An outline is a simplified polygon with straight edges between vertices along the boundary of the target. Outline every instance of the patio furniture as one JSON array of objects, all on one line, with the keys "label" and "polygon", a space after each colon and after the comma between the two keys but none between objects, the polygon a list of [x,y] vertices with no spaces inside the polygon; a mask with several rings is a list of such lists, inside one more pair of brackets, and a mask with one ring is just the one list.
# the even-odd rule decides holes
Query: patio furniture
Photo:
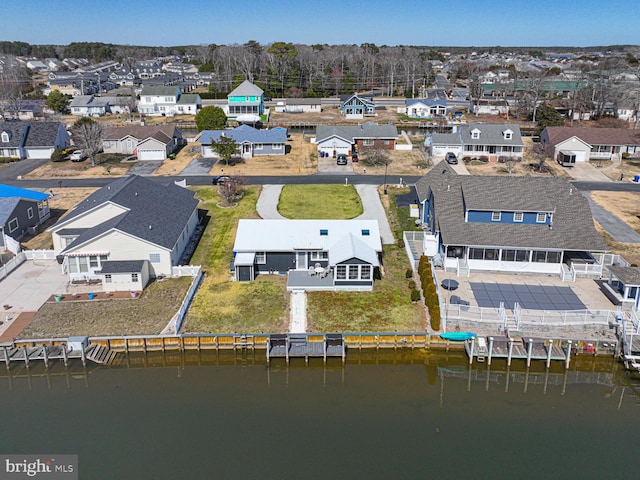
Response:
[{"label": "patio furniture", "polygon": [[315,271],[314,267],[310,266],[308,270],[309,276],[314,276],[316,272]]}]

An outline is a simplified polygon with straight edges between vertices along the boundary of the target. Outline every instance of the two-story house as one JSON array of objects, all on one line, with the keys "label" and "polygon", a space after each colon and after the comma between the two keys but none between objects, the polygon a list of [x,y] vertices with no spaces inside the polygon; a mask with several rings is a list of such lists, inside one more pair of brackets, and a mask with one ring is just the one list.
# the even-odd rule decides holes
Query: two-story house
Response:
[{"label": "two-story house", "polygon": [[515,124],[488,124],[474,123],[455,126],[452,133],[440,133],[432,132],[425,138],[425,146],[434,157],[443,156],[452,151],[460,158],[476,158],[485,157],[491,161],[496,161],[506,157],[522,160],[524,147],[519,126]]},{"label": "two-story house", "polygon": [[347,119],[361,119],[365,116],[375,116],[375,105],[373,99],[373,95],[367,95],[365,94],[359,95],[355,93],[350,95],[340,95],[340,111]]},{"label": "two-story house", "polygon": [[183,94],[182,89],[177,86],[153,86],[145,85],[140,94],[140,100],[138,106],[138,110],[142,115],[157,116],[173,116],[177,114],[188,114],[195,115],[201,105],[201,99],[199,95],[195,94]]},{"label": "two-story house", "polygon": [[439,258],[445,269],[463,274],[473,271],[500,271],[517,273],[562,274],[563,269],[570,270],[573,264],[598,263],[599,254],[608,251],[607,245],[595,229],[588,201],[576,188],[563,178],[458,175],[446,162],[441,162],[416,183],[422,223],[425,235],[423,254]]},{"label": "two-story house", "polygon": [[264,114],[264,91],[246,79],[236,88],[227,95],[227,117],[234,119],[252,121],[256,122],[260,120],[260,115]]}]

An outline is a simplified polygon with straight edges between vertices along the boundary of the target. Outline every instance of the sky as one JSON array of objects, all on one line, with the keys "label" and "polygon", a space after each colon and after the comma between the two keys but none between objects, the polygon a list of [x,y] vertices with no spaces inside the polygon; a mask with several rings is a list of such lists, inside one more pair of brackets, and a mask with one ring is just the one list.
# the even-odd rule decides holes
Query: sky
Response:
[{"label": "sky", "polygon": [[66,0],[0,0],[0,40],[45,44],[66,45],[72,42],[99,42],[130,45],[161,46],[204,44],[243,44],[252,39],[264,45],[277,41],[305,44],[354,44],[442,46],[571,46],[579,47],[624,44],[640,45],[640,11],[638,0],[460,0],[454,1],[412,0],[331,0],[315,1],[293,0],[193,0],[186,1],[152,0],[110,0],[106,1]]}]

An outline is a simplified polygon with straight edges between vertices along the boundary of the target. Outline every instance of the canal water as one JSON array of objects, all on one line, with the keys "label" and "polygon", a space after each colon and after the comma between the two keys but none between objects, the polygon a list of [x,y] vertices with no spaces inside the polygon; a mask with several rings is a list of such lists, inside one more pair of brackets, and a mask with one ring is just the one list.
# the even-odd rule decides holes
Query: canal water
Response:
[{"label": "canal water", "polygon": [[266,365],[260,351],[246,357],[214,353],[130,356],[117,367],[84,369],[76,363],[68,370],[56,363],[48,372],[41,366],[13,367],[9,373],[0,372],[0,453],[43,454],[78,454],[80,479],[419,479],[536,479],[541,478],[638,479],[638,438],[640,434],[640,384],[630,379],[612,359],[577,359],[566,372],[557,364],[548,372],[538,364],[527,371],[524,365],[469,365],[461,353],[395,352],[349,353],[347,364],[318,362]]}]

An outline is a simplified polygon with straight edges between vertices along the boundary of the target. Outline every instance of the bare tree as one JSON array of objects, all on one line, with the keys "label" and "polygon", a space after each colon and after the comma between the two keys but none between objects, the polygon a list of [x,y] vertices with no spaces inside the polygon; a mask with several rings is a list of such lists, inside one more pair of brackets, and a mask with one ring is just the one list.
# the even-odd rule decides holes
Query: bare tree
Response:
[{"label": "bare tree", "polygon": [[543,143],[538,142],[533,144],[533,146],[529,148],[528,152],[530,157],[536,162],[536,167],[535,167],[538,172],[543,172],[544,168],[544,164],[547,158],[547,154],[545,146]]},{"label": "bare tree", "polygon": [[218,190],[219,194],[223,197],[227,205],[231,205],[240,199],[244,193],[244,189],[245,179],[242,177],[233,176],[235,177],[230,177],[223,182],[219,184]]},{"label": "bare tree", "polygon": [[6,117],[16,117],[19,103],[22,98],[22,92],[24,87],[30,84],[31,81],[24,67],[20,66],[14,56],[7,56],[3,65],[0,65],[0,112]]},{"label": "bare tree", "polygon": [[83,117],[75,122],[71,130],[74,143],[84,151],[90,159],[92,167],[96,165],[96,156],[103,149],[104,129],[103,125],[95,121],[88,117]]}]

